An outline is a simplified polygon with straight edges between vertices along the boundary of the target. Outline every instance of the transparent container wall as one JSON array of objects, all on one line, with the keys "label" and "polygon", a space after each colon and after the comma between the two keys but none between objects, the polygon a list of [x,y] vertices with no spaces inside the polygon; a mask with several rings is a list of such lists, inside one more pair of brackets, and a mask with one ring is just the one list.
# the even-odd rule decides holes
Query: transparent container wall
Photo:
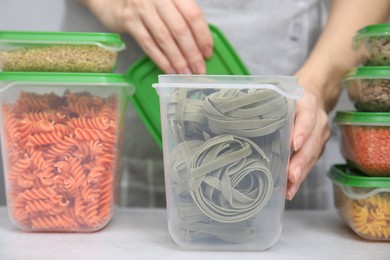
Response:
[{"label": "transparent container wall", "polygon": [[163,146],[167,199],[168,225],[171,236],[182,248],[194,250],[233,250],[260,251],[270,248],[278,239],[281,234],[287,176],[287,167],[290,151],[290,138],[294,112],[295,101],[289,99],[272,89],[196,88],[187,88],[159,87],[163,136]]},{"label": "transparent container wall", "polygon": [[341,134],[340,145],[341,152],[349,164],[357,168],[367,175],[374,176],[390,176],[390,162],[389,158],[390,150],[390,126],[378,126],[356,125],[347,125],[339,124]]},{"label": "transparent container wall", "polygon": [[118,182],[121,163],[120,159],[127,100],[123,87],[102,85],[56,85],[36,84],[14,84],[1,94],[1,135],[7,202],[10,217],[18,228],[27,231],[63,232],[92,232],[103,228],[109,221],[113,213],[116,196],[116,183]]},{"label": "transparent container wall", "polygon": [[91,44],[47,44],[15,43],[11,42],[7,43],[0,43],[0,71],[11,72],[95,72],[104,73],[113,72],[116,66],[117,56],[117,51],[115,51]]},{"label": "transparent container wall", "polygon": [[367,61],[366,61],[365,65],[372,66],[390,66],[390,36],[379,36],[377,37],[371,37],[363,39],[363,45],[367,54]]},{"label": "transparent container wall", "polygon": [[388,78],[372,78],[352,79],[345,82],[348,90],[348,94],[350,98],[354,103],[357,110],[364,112],[390,112],[390,77]]},{"label": "transparent container wall", "polygon": [[356,234],[365,239],[376,241],[390,241],[390,191],[378,192],[371,192],[375,189],[362,187],[355,187],[343,185],[334,185],[334,198],[336,207],[340,216],[344,221]]}]

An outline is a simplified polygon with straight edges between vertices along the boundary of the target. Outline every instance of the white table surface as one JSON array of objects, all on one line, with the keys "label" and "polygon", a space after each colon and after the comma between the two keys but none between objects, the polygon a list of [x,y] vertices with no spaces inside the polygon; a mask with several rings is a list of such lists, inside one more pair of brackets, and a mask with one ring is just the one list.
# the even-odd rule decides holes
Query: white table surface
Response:
[{"label": "white table surface", "polygon": [[349,259],[390,259],[390,242],[371,242],[360,238],[345,226],[335,210],[319,211],[320,210],[307,211],[289,210],[285,212],[284,217],[283,231],[279,240],[271,249],[261,252],[221,252],[199,251],[187,251],[180,249],[170,237],[167,227],[166,213],[165,209],[154,209],[120,208],[116,210],[114,218],[105,229],[95,233],[27,233],[18,230],[10,221],[5,207],[0,207],[0,260],[37,259],[41,260],[48,259],[80,259],[87,260],[108,259],[112,260],[117,259],[186,259],[238,260],[259,259]]}]

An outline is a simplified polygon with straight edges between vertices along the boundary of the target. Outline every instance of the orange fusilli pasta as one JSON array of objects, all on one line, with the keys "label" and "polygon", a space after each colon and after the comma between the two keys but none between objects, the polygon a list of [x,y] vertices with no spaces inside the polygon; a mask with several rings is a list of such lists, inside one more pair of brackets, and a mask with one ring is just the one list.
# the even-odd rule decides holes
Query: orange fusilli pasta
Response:
[{"label": "orange fusilli pasta", "polygon": [[115,177],[116,158],[118,133],[118,102],[115,96],[104,98],[92,95],[86,92],[76,93],[66,91],[62,97],[53,93],[40,95],[35,93],[22,92],[19,98],[15,104],[4,104],[2,108],[3,116],[4,145],[5,149],[8,202],[12,217],[18,226],[25,230],[44,231],[75,231],[80,232],[95,231],[105,226],[112,214]]}]

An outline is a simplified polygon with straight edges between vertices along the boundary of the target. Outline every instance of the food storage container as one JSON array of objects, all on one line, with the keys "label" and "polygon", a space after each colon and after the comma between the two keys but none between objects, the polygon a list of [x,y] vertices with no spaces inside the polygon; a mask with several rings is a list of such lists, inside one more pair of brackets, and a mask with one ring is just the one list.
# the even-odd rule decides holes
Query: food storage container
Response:
[{"label": "food storage container", "polygon": [[[162,147],[162,135],[160,115],[160,109],[159,98],[152,84],[157,83],[159,74],[165,74],[158,67],[149,57],[145,56],[133,64],[127,73],[128,76],[136,87],[136,91],[130,98],[131,103],[149,132],[159,146]],[[224,75],[248,75],[249,73],[247,69],[236,52],[233,48],[228,40],[222,32],[215,26],[210,24],[209,27],[213,41],[213,55],[205,61],[206,63],[207,74]]]},{"label": "food storage container", "polygon": [[360,170],[366,174],[372,176],[390,176],[390,113],[356,112],[344,111],[340,111],[336,113],[335,121],[339,126],[341,135],[340,138],[340,144],[341,152],[347,161],[347,162]]},{"label": "food storage container", "polygon": [[390,66],[390,24],[373,24],[365,27],[359,30],[353,40],[355,49],[359,49],[362,47],[366,55],[367,59],[365,65],[374,66]]},{"label": "food storage container", "polygon": [[256,251],[268,249],[276,242],[281,235],[287,176],[287,168],[290,152],[290,136],[294,115],[295,100],[302,96],[302,89],[298,87],[296,77],[233,76],[199,75],[161,75],[157,84],[153,85],[158,91],[160,97],[166,194],[169,232],[174,241],[184,249],[207,250],[249,250]]},{"label": "food storage container", "polygon": [[119,35],[108,33],[65,32],[41,32],[19,31],[0,31],[0,71],[31,72],[96,72],[105,73],[114,71],[116,65],[117,53],[125,48],[124,44],[121,40]]},{"label": "food storage container", "polygon": [[390,112],[390,66],[384,66],[380,67],[361,67],[355,68],[349,71],[344,78],[344,84],[347,88],[348,94],[350,98],[355,104],[356,110],[364,112]]},{"label": "food storage container", "polygon": [[18,228],[27,231],[62,232],[88,232],[100,230],[108,223],[112,216],[116,191],[115,183],[118,181],[121,164],[120,155],[125,115],[127,110],[128,98],[133,89],[121,75],[112,74],[8,72],[1,72],[0,77],[0,94],[1,114],[0,118],[2,151],[7,202],[10,217]]},{"label": "food storage container", "polygon": [[345,222],[356,234],[365,239],[377,241],[390,241],[390,177],[368,177],[345,165],[333,165],[328,174],[333,183],[335,204],[339,214]]}]

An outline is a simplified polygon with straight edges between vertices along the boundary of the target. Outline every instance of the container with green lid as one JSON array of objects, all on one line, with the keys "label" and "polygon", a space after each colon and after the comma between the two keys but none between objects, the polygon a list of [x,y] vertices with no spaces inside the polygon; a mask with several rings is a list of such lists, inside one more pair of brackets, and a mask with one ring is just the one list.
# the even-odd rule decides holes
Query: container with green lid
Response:
[{"label": "container with green lid", "polygon": [[117,53],[125,48],[124,41],[123,43],[118,34],[104,33],[68,32],[46,32],[24,31],[0,31],[0,71],[39,72],[87,72],[104,73],[113,72],[116,66],[117,57]]},{"label": "container with green lid", "polygon": [[[152,84],[157,83],[159,75],[164,74],[150,58],[144,57],[138,61],[128,70],[127,74],[130,80],[136,86],[136,92],[129,100],[137,112],[149,132],[160,147],[162,147],[162,137],[160,113],[160,107],[159,98],[155,89],[153,89]],[[207,74],[220,75],[246,75],[250,74],[229,42],[220,30],[215,26],[209,25],[213,40],[214,46],[212,57],[206,61],[206,66]]]},{"label": "container with green lid", "polygon": [[113,213],[116,190],[115,184],[119,178],[125,118],[128,104],[128,97],[135,90],[122,75],[93,73],[15,72],[1,72],[0,77],[0,127],[4,173],[6,188],[7,203],[10,217],[18,228],[27,231],[62,232],[90,232],[102,229],[109,221]]},{"label": "container with green lid", "polygon": [[366,65],[379,66],[390,66],[390,24],[373,24],[365,27],[359,30],[353,40],[355,49],[359,49],[360,47],[364,48],[367,58]]},{"label": "container with green lid", "polygon": [[334,185],[334,194],[335,204],[339,214],[345,222],[356,234],[365,239],[376,241],[390,241],[390,178],[386,177],[368,177],[352,168],[346,165],[333,165],[329,171],[328,176],[332,181]]},{"label": "container with green lid", "polygon": [[336,113],[335,121],[339,126],[341,135],[340,140],[340,146],[341,152],[349,164],[362,171],[364,174],[372,176],[386,176],[390,177],[390,113],[360,112],[340,111]]},{"label": "container with green lid", "polygon": [[355,104],[356,110],[364,112],[390,112],[390,66],[362,66],[350,70],[344,78],[344,84],[346,87],[350,98]]}]

